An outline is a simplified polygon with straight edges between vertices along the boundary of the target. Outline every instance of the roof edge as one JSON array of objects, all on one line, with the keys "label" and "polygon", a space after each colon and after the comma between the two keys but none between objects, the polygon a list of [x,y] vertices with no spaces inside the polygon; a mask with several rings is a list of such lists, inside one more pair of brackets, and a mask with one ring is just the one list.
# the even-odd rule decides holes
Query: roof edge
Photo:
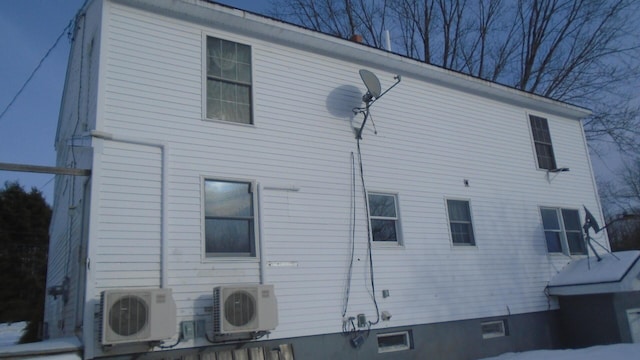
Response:
[{"label": "roof edge", "polygon": [[316,31],[262,15],[213,2],[206,0],[109,0],[115,3],[127,5],[164,15],[217,28],[242,35],[294,47],[308,51],[384,70],[390,72],[453,88],[457,90],[511,104],[531,110],[543,112],[576,120],[580,120],[592,114],[589,109],[530,93],[507,86],[429,64],[397,54]]}]

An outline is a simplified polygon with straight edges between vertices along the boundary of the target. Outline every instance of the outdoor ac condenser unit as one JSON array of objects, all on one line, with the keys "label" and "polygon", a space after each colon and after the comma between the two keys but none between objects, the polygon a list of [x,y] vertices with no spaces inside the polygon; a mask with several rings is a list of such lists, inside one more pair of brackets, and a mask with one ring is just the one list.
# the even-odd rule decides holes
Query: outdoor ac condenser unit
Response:
[{"label": "outdoor ac condenser unit", "polygon": [[176,334],[176,308],[171,289],[113,289],[102,291],[101,306],[102,311],[101,322],[101,341],[103,345],[109,345],[138,342],[156,341],[170,338]]},{"label": "outdoor ac condenser unit", "polygon": [[273,285],[234,285],[230,286],[221,286],[214,289],[213,309],[214,331],[217,334],[228,334],[252,332],[266,331],[275,329],[278,323],[278,317],[277,304]]}]

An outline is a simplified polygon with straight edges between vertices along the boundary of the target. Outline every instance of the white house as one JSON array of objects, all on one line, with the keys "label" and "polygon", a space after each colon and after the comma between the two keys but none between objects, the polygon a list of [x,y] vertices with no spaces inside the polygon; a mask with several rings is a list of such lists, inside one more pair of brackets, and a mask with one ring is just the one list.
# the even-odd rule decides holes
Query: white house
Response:
[{"label": "white house", "polygon": [[[114,356],[175,357],[244,349],[246,355],[277,348],[299,359],[471,359],[512,351],[561,346],[557,320],[558,300],[544,293],[549,280],[570,261],[587,255],[581,231],[584,204],[601,221],[602,217],[581,120],[590,114],[586,109],[544,98],[244,11],[201,0],[90,0],[77,17],[56,140],[58,166],[91,169],[90,177],[57,176],[47,285],[57,296],[47,296],[45,320],[49,338],[78,336],[86,359]],[[398,84],[380,98],[374,88],[368,120],[363,124],[367,89],[358,72],[363,68],[366,81],[380,80],[382,91]]]}]

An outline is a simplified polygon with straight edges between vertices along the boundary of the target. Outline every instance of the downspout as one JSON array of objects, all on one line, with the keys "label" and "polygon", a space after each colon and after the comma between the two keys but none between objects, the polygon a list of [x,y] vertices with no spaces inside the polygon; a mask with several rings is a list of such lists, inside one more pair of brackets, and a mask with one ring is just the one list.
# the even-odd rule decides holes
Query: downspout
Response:
[{"label": "downspout", "polygon": [[161,152],[161,224],[160,267],[160,287],[165,289],[168,285],[167,272],[168,252],[167,254],[168,242],[168,205],[167,207],[168,195],[167,187],[168,181],[168,156],[167,152],[168,148],[167,144],[162,142],[156,142],[144,139],[133,138],[120,136],[97,130],[93,130],[89,133],[92,137],[104,140],[132,144],[159,148]]}]

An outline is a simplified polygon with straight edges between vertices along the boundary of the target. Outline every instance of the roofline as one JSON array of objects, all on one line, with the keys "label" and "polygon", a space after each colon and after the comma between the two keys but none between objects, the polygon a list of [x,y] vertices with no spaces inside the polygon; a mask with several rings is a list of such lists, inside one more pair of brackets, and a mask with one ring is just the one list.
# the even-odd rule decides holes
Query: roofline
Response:
[{"label": "roofline", "polygon": [[447,86],[457,90],[507,103],[532,110],[579,120],[589,116],[592,112],[588,109],[527,92],[426,63],[397,54],[323,33],[262,15],[205,0],[109,0],[111,1],[164,15],[247,36],[285,45],[371,67],[436,84]]}]

